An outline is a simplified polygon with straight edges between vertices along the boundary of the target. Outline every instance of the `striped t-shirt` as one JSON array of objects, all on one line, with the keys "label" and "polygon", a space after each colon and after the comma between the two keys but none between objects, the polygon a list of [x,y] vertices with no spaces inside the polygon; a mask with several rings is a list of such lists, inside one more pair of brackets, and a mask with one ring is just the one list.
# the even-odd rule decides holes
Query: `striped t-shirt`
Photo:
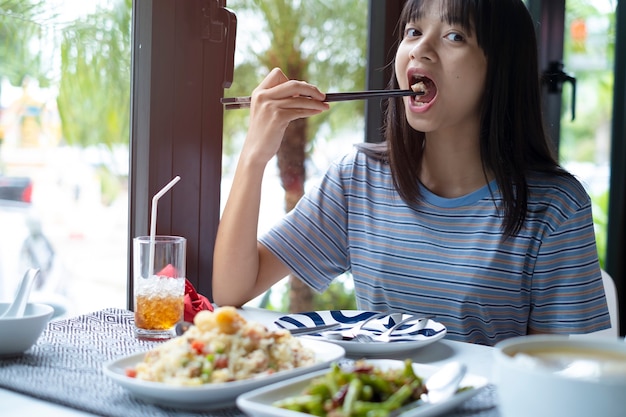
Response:
[{"label": "striped t-shirt", "polygon": [[526,334],[529,327],[538,331],[569,334],[592,332],[610,327],[594,236],[590,199],[580,184],[571,177],[534,175],[529,178],[528,214],[522,230],[515,236],[503,241],[500,193],[495,182],[463,197],[449,199],[440,197],[422,188],[423,201],[415,206],[406,205],[395,189],[389,165],[355,150],[333,164],[319,184],[304,196],[295,209],[259,240],[299,277],[316,290],[323,291],[335,277],[348,271],[353,275],[358,309],[384,311],[393,310],[436,315],[436,320],[446,325],[449,339],[491,345],[510,337]]}]

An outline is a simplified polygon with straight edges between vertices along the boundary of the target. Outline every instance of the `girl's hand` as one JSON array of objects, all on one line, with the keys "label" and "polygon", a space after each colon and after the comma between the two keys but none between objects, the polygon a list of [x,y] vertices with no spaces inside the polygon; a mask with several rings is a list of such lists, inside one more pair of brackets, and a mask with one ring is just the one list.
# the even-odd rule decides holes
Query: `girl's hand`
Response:
[{"label": "girl's hand", "polygon": [[323,102],[325,95],[316,87],[303,81],[289,80],[279,68],[274,68],[253,92],[250,113],[250,122],[243,152],[258,162],[266,163],[275,155],[279,148],[285,131],[289,123],[294,120],[311,116],[321,113],[329,108],[328,103]]}]

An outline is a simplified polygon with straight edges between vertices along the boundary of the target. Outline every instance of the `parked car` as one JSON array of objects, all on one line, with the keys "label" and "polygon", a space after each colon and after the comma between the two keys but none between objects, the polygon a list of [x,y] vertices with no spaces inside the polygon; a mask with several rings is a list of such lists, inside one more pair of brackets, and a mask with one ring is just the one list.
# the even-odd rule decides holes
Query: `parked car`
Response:
[{"label": "parked car", "polygon": [[0,300],[9,301],[13,299],[17,286],[23,275],[29,268],[38,268],[40,272],[30,297],[31,301],[46,303],[54,307],[55,311],[53,318],[64,316],[68,311],[68,302],[65,296],[64,275],[53,245],[44,233],[42,225],[30,201],[32,189],[32,182],[27,178],[6,180],[9,177],[0,177]]},{"label": "parked car", "polygon": [[32,190],[33,186],[31,178],[26,177],[18,177],[2,176],[0,173],[0,200],[19,201],[26,203],[31,203]]}]

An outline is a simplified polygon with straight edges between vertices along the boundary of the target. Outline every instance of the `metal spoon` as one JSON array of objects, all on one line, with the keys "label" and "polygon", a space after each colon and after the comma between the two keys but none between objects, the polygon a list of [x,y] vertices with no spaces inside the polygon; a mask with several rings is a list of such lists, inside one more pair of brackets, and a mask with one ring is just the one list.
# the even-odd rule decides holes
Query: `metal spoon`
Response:
[{"label": "metal spoon", "polygon": [[362,321],[355,326],[345,330],[338,333],[344,339],[352,339],[356,337],[359,333],[365,324],[370,322],[370,321],[384,317],[388,315],[388,313],[377,313],[379,314],[374,314],[365,320]]},{"label": "metal spoon", "polygon": [[434,404],[442,402],[450,398],[457,392],[458,388],[466,373],[467,369],[466,365],[458,362],[450,362],[444,366],[426,380],[425,385],[428,393],[422,394],[421,398],[392,411],[388,417],[396,417],[405,412],[415,408],[429,404]]},{"label": "metal spoon", "polygon": [[17,290],[15,298],[9,307],[0,317],[0,319],[9,318],[17,318],[23,316],[30,294],[34,282],[39,273],[40,269],[29,268],[21,280]]},{"label": "metal spoon", "polygon": [[[383,333],[379,335],[372,336],[364,333],[360,333],[364,323],[361,323],[353,328],[338,332],[326,332],[322,335],[327,338],[333,340],[353,341],[362,343],[383,342],[391,342],[391,334],[400,327],[409,322],[417,322],[415,330],[419,331],[425,327],[430,319],[434,319],[434,316],[419,317],[421,315],[412,315],[405,319],[399,321],[393,326]],[[379,318],[382,315],[374,315],[369,319],[364,322],[369,322],[372,318]],[[383,317],[388,313],[382,313]],[[395,312],[390,315],[395,315]]]},{"label": "metal spoon", "polygon": [[193,326],[193,323],[185,321],[180,321],[182,322],[178,322],[175,326],[174,331],[177,336],[181,336],[183,334],[192,326]]},{"label": "metal spoon", "polygon": [[398,323],[402,319],[403,313],[389,312],[383,312],[379,313],[373,314],[370,317],[360,322],[356,325],[352,327],[340,331],[328,332],[324,332],[323,336],[329,339],[336,340],[352,341],[356,339],[366,324],[374,320],[381,319],[387,316],[389,316],[394,323]]},{"label": "metal spoon", "polygon": [[433,316],[421,317],[420,319],[419,315],[413,315],[399,322],[380,335],[376,335],[372,336],[367,334],[361,333],[357,334],[354,339],[355,341],[365,343],[377,342],[381,342],[385,343],[391,341],[391,334],[400,327],[408,322],[417,321],[417,326],[415,330],[422,330]]}]

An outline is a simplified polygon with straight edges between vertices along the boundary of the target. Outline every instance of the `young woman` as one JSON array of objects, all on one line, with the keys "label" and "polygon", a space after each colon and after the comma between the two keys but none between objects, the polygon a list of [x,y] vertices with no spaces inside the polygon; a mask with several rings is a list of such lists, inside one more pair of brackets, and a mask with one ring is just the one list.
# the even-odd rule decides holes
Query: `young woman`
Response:
[{"label": "young woman", "polygon": [[287,79],[279,69],[273,70],[253,93],[250,126],[218,233],[214,257],[213,296],[218,305],[241,305],[258,295],[291,272],[320,292],[337,276],[350,270],[354,278],[358,308],[368,310],[395,310],[434,315],[447,327],[449,339],[492,345],[505,338],[532,333],[586,333],[610,327],[596,249],[590,201],[582,186],[555,162],[542,124],[536,43],[533,23],[524,4],[518,0],[408,0],[399,21],[400,35],[389,88],[424,90],[423,96],[387,100],[384,143],[375,147],[361,146],[332,165],[319,185],[308,193],[290,214],[257,242],[257,226],[262,176],[266,165],[277,150],[288,122],[327,110],[324,94],[311,84]]}]

